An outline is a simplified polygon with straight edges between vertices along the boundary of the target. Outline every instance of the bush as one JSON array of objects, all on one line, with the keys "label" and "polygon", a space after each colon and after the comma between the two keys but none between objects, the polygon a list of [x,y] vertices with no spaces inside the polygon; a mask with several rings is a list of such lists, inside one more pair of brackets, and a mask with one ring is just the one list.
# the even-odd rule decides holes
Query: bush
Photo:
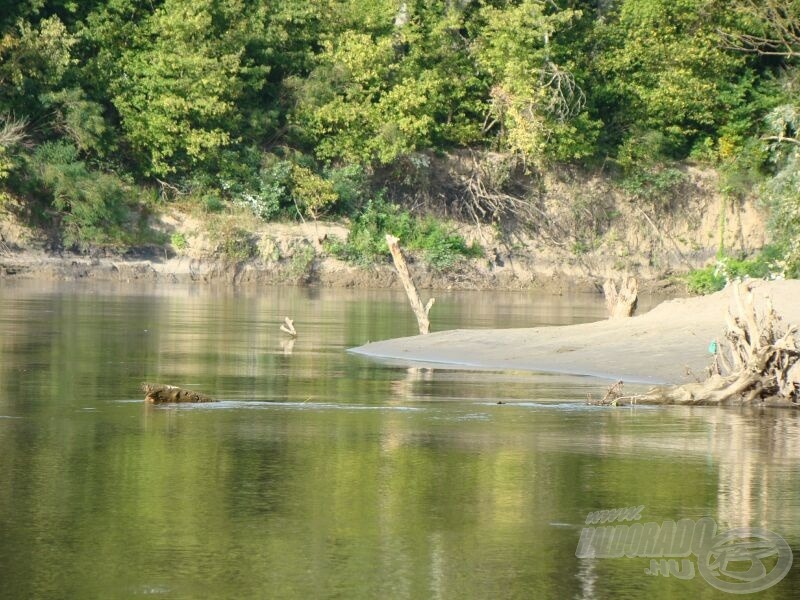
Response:
[{"label": "bush", "polygon": [[331,184],[338,198],[337,207],[338,212],[345,214],[353,214],[365,201],[368,188],[368,178],[363,168],[357,164],[351,164],[341,167],[334,167],[325,169],[324,176]]},{"label": "bush", "polygon": [[170,240],[171,245],[177,250],[181,251],[188,247],[188,242],[185,236],[181,232],[176,232],[171,235]]},{"label": "bush", "polygon": [[346,243],[337,240],[327,241],[326,250],[335,256],[356,264],[370,264],[385,259],[389,252],[385,239],[387,232],[396,235],[405,249],[421,252],[426,262],[435,269],[443,270],[452,267],[459,258],[483,256],[483,249],[477,244],[467,244],[464,238],[433,218],[419,219],[397,206],[379,198],[368,202],[362,214],[352,223]]},{"label": "bush", "polygon": [[748,259],[723,256],[713,265],[691,271],[686,277],[687,287],[691,293],[700,294],[708,294],[721,290],[731,281],[746,278],[757,278],[764,279],[773,278],[784,274],[784,264],[780,259],[783,253],[781,248],[774,246],[767,246],[755,257]]},{"label": "bush", "polygon": [[136,197],[129,186],[114,174],[90,171],[84,162],[79,161],[76,147],[64,142],[47,142],[38,148],[32,157],[32,170],[42,192],[51,197],[53,206],[60,212],[63,231],[63,240],[66,245],[83,247],[90,244],[123,246],[133,242],[135,224],[131,218],[131,207]]},{"label": "bush", "polygon": [[225,206],[222,200],[217,195],[213,194],[207,194],[201,199],[201,204],[202,208],[205,213],[218,213],[222,211]]},{"label": "bush", "polygon": [[685,182],[687,177],[683,172],[673,167],[656,166],[656,167],[636,169],[627,174],[622,181],[621,187],[635,198],[649,202],[653,207],[664,209],[668,208],[679,186]]},{"label": "bush", "polygon": [[686,282],[688,290],[694,294],[703,295],[713,293],[724,288],[727,282],[726,278],[718,272],[717,265],[710,265],[701,269],[693,269],[686,277]]},{"label": "bush", "polygon": [[254,257],[258,254],[258,249],[252,234],[248,231],[230,222],[226,222],[218,226],[212,228],[210,232],[212,237],[217,243],[217,249],[226,259],[236,262],[242,262],[250,259]]},{"label": "bush", "polygon": [[366,179],[362,169],[356,166],[329,169],[320,174],[313,168],[313,162],[300,154],[289,161],[267,153],[256,178],[249,182],[225,180],[224,189],[236,201],[247,206],[255,215],[267,222],[281,215],[308,217],[316,220],[323,216],[343,209],[354,210],[361,202]]},{"label": "bush", "polygon": [[293,188],[292,197],[298,208],[307,216],[315,220],[329,212],[338,200],[338,196],[335,191],[332,184],[315,173],[311,169],[295,164],[291,172]]},{"label": "bush", "polygon": [[293,254],[288,269],[288,274],[295,282],[307,282],[311,276],[316,253],[312,245],[307,242],[301,242],[293,245]]}]

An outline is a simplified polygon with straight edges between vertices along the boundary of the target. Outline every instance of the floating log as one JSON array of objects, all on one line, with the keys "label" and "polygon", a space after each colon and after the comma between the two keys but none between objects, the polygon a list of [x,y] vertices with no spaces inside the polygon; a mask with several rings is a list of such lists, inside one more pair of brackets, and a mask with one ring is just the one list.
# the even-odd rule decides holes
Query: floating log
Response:
[{"label": "floating log", "polygon": [[424,306],[410,274],[407,265],[399,245],[399,239],[391,234],[386,234],[386,241],[392,256],[397,271],[405,290],[414,313],[417,319],[420,334],[428,334],[430,330],[429,312],[435,301],[435,298],[431,298]]},{"label": "floating log", "polygon": [[770,300],[766,299],[763,310],[756,309],[751,288],[746,284],[733,283],[731,287],[732,305],[727,314],[727,324],[724,341],[712,343],[714,357],[705,381],[676,386],[654,388],[644,394],[625,396],[609,393],[605,403],[615,405],[642,404],[711,405],[758,405],[800,407],[800,342],[797,337],[798,327],[794,325],[784,326],[773,308]]},{"label": "floating log", "polygon": [[603,290],[610,319],[624,318],[632,316],[635,311],[638,300],[638,284],[636,279],[632,277],[626,277],[621,281],[619,290],[611,279],[607,279],[603,285]]},{"label": "floating log", "polygon": [[141,383],[141,389],[146,393],[145,402],[157,404],[168,403],[200,403],[217,402],[212,398],[204,394],[170,385],[159,384]]}]

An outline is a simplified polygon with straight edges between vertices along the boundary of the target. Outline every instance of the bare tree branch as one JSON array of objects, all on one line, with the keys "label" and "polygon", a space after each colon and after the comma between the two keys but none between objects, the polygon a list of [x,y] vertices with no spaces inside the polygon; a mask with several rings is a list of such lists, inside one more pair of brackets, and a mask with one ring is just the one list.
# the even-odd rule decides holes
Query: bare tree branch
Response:
[{"label": "bare tree branch", "polygon": [[7,115],[0,115],[0,147],[11,147],[24,142],[27,137],[26,129],[28,122],[26,118],[17,118]]},{"label": "bare tree branch", "polygon": [[719,32],[726,48],[738,51],[751,53],[767,56],[779,56],[791,58],[800,56],[800,14],[798,14],[798,3],[791,0],[739,0],[735,9],[740,15],[759,21],[766,27],[767,31],[763,34],[735,32],[720,30]]}]

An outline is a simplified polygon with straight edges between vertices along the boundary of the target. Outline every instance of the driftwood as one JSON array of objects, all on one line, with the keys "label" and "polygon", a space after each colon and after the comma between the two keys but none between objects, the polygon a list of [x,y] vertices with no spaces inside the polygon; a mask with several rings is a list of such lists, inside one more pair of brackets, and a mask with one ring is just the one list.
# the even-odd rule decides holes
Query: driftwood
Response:
[{"label": "driftwood", "polygon": [[293,325],[293,320],[288,317],[285,317],[284,322],[280,327],[281,331],[290,335],[293,337],[297,337],[297,333]]},{"label": "driftwood", "polygon": [[763,311],[758,311],[755,306],[752,292],[749,286],[736,283],[732,288],[733,307],[728,311],[725,338],[722,342],[712,342],[714,356],[706,381],[677,386],[654,388],[644,394],[627,396],[608,393],[606,404],[616,405],[637,404],[723,405],[757,405],[800,407],[800,344],[797,325],[784,326],[767,298]]},{"label": "driftwood", "polygon": [[158,384],[142,383],[140,388],[146,393],[145,402],[157,404],[168,403],[200,403],[217,402],[214,399],[204,394],[169,385]]},{"label": "driftwood", "polygon": [[607,279],[603,285],[603,290],[610,319],[631,317],[635,311],[638,300],[638,285],[636,279],[632,277],[625,277],[620,284],[619,290],[611,279]]},{"label": "driftwood", "polygon": [[435,301],[435,298],[430,298],[427,304],[423,305],[422,301],[410,275],[406,263],[399,245],[399,239],[387,233],[386,241],[392,256],[397,271],[405,290],[414,313],[417,319],[420,334],[428,334],[430,329],[429,312]]}]

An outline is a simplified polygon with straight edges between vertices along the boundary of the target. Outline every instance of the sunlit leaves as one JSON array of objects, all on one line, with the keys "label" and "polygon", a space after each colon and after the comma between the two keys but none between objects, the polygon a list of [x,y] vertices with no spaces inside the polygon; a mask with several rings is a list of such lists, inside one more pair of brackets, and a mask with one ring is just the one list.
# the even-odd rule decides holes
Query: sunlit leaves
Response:
[{"label": "sunlit leaves", "polygon": [[164,175],[203,161],[208,155],[231,141],[231,135],[226,125],[233,118],[236,98],[241,88],[237,75],[241,66],[241,52],[227,47],[213,36],[214,27],[211,1],[169,0],[144,23],[141,45],[122,54],[122,69],[114,83],[114,102],[131,145],[147,162],[147,170],[156,175]]}]

